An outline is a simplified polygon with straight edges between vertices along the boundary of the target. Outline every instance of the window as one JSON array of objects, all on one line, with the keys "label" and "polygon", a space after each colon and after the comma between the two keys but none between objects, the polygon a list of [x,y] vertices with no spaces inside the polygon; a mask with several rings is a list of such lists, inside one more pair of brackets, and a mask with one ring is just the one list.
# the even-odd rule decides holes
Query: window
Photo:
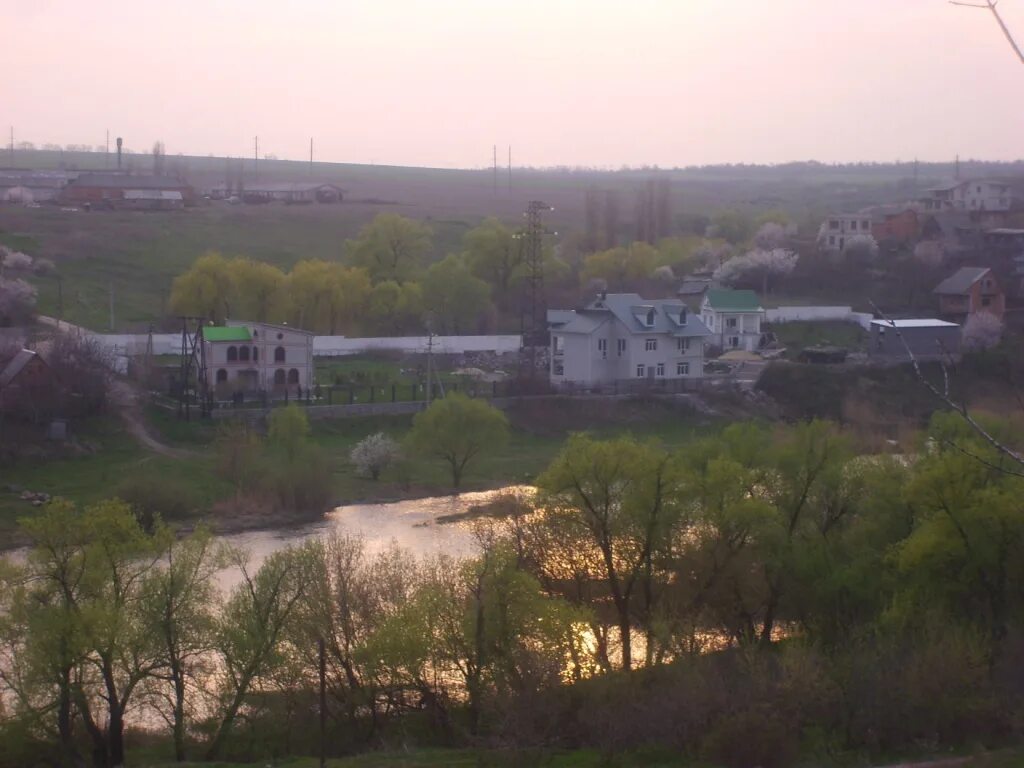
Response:
[{"label": "window", "polygon": [[726,328],[736,328],[738,324],[737,318],[728,318],[726,321]]},{"label": "window", "polygon": [[732,348],[737,348],[739,345],[739,336],[730,336],[729,339],[729,346]]},{"label": "window", "polygon": [[232,362],[237,361],[238,357],[238,349],[234,346],[229,346],[227,349],[226,358],[228,362]]},{"label": "window", "polygon": [[831,235],[830,235],[828,239],[828,244],[831,245],[835,245],[835,237]]},{"label": "window", "polygon": [[657,339],[649,339],[651,338],[645,340],[645,351],[657,351]]},{"label": "window", "polygon": [[278,340],[282,340],[283,338],[283,333],[278,332],[277,337]]},{"label": "window", "polygon": [[249,361],[250,357],[250,348],[246,346],[239,347],[238,359],[241,361]]},{"label": "window", "polygon": [[292,368],[288,372],[288,384],[299,384],[299,373],[297,369]]},{"label": "window", "polygon": [[983,296],[982,299],[982,306],[987,307],[991,305],[991,297],[987,296]]},{"label": "window", "polygon": [[855,231],[858,227],[858,221],[856,220],[852,220],[851,223],[851,229]]},{"label": "window", "polygon": [[830,220],[829,224],[829,228],[833,230],[838,230],[839,228],[839,222],[835,220]]},{"label": "window", "polygon": [[658,363],[656,367],[656,375],[659,377],[663,377],[665,374],[665,363]]},{"label": "window", "polygon": [[216,382],[219,384],[227,381],[227,371],[224,369],[218,369],[216,373]]},{"label": "window", "polygon": [[866,231],[870,229],[870,222],[867,220],[863,220],[861,226],[862,229]]},{"label": "window", "polygon": [[285,362],[286,356],[284,347],[279,346],[275,348],[274,355],[274,362]]},{"label": "window", "polygon": [[623,356],[626,350],[626,339],[617,339],[617,348],[618,356],[621,357]]},{"label": "window", "polygon": [[677,376],[689,376],[689,362],[677,362],[676,368],[676,372]]},{"label": "window", "polygon": [[564,364],[562,360],[555,360],[553,367],[553,375],[558,376],[564,376]]},{"label": "window", "polygon": [[636,370],[636,376],[639,378],[643,378],[645,375],[645,366],[642,364],[638,364]]},{"label": "window", "polygon": [[598,341],[598,351],[600,352],[603,359],[607,359],[607,339],[601,337]]},{"label": "window", "polygon": [[252,350],[252,360],[255,362],[259,360],[259,350],[257,347],[253,347]]},{"label": "window", "polygon": [[689,351],[690,347],[690,338],[681,338],[677,340],[677,347],[679,352],[684,353]]}]

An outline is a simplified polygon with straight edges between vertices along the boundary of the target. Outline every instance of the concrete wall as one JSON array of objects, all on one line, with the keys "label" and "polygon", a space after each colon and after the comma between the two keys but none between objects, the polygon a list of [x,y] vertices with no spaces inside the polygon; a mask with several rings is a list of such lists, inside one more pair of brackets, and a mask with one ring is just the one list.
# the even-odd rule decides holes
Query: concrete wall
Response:
[{"label": "concrete wall", "polygon": [[773,323],[828,321],[837,321],[858,323],[864,330],[870,330],[870,324],[873,317],[870,313],[854,312],[850,306],[786,306],[765,310],[765,322]]}]

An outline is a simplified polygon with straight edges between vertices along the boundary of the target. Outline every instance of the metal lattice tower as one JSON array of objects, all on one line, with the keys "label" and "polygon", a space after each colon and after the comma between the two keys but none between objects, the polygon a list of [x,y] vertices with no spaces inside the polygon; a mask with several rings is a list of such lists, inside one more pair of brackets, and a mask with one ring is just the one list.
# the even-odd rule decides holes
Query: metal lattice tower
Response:
[{"label": "metal lattice tower", "polygon": [[[181,354],[179,379],[178,416],[188,421],[191,416],[190,386],[194,374],[196,394],[201,415],[205,417],[210,415],[211,408],[204,357],[202,353],[203,336],[202,332],[204,319],[199,317],[182,316]],[[195,322],[195,331],[189,327]]]}]

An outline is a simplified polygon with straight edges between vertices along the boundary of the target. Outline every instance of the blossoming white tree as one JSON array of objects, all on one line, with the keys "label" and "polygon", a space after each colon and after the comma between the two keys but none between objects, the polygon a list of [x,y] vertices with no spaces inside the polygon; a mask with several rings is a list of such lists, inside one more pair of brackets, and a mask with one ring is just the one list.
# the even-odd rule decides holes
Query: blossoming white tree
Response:
[{"label": "blossoming white tree", "polygon": [[350,454],[350,459],[360,475],[369,477],[374,480],[379,479],[381,473],[400,456],[400,448],[395,441],[383,433],[378,432],[365,438],[354,447]]},{"label": "blossoming white tree", "polygon": [[762,293],[768,293],[771,278],[787,275],[795,268],[799,257],[795,252],[780,248],[769,250],[758,249],[730,259],[714,271],[714,278],[727,285],[736,285],[740,283],[760,280]]},{"label": "blossoming white tree", "polygon": [[35,306],[37,293],[35,288],[22,279],[11,279],[0,277],[0,327],[7,325],[16,325],[28,320],[31,316]]},{"label": "blossoming white tree", "polygon": [[965,350],[976,351],[989,349],[997,345],[1001,339],[1003,331],[1003,322],[990,312],[979,312],[969,316],[964,326],[962,343]]}]

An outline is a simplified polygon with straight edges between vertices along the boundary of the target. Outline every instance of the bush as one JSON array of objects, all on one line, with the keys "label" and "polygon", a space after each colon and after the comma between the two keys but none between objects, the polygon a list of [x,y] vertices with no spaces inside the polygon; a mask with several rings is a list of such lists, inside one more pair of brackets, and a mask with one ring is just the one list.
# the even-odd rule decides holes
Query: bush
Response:
[{"label": "bush", "polygon": [[185,517],[199,506],[195,492],[189,487],[167,477],[156,473],[145,473],[127,478],[117,486],[116,496],[129,504],[140,524],[147,530],[152,530],[156,518],[172,519]]},{"label": "bush", "polygon": [[332,472],[330,464],[324,451],[315,446],[306,444],[296,448],[291,461],[281,461],[271,451],[267,464],[267,470],[263,480],[265,489],[274,496],[279,507],[298,512],[323,512],[330,506],[333,491]]}]

